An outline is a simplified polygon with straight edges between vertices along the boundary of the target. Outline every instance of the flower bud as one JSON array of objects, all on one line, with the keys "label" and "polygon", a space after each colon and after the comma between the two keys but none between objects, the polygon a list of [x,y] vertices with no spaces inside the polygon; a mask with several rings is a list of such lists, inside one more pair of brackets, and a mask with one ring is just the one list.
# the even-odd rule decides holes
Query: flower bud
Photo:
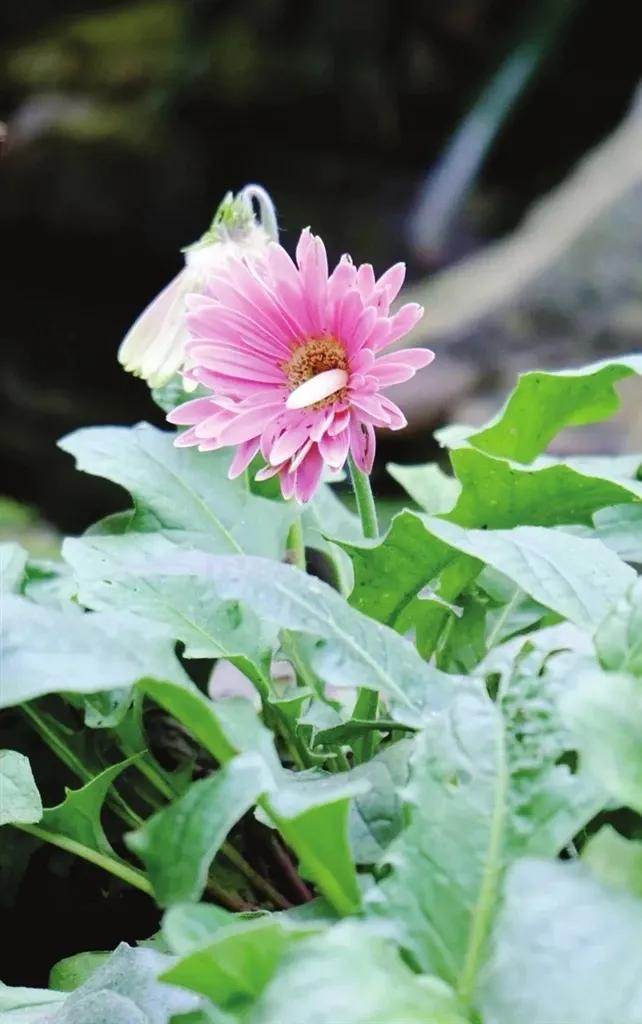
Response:
[{"label": "flower bud", "polygon": [[[260,257],[270,241],[279,240],[274,207],[268,193],[258,185],[249,185],[235,196],[230,192],[224,197],[207,232],[195,243],[184,250],[185,266],[142,312],[127,333],[118,350],[118,360],[127,371],[146,380],[150,387],[160,387],[169,381],[173,375],[184,367],[186,359],[185,346],[189,336],[186,323],[186,295],[204,291],[209,274],[225,265],[231,257],[252,258]],[[258,217],[255,211],[255,203],[258,207]]]}]

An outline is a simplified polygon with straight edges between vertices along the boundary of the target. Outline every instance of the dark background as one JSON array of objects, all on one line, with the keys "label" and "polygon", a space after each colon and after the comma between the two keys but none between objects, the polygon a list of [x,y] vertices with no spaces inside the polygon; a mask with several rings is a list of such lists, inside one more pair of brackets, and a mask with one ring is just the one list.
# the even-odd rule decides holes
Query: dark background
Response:
[{"label": "dark background", "polygon": [[[75,532],[119,504],[119,497],[108,485],[77,474],[54,440],[79,425],[161,420],[142,383],[126,375],[116,363],[116,347],[133,318],[182,264],[178,249],[203,233],[223,192],[257,180],[274,196],[287,247],[307,223],[325,238],[333,258],[345,250],[379,267],[406,258],[413,279],[464,255],[514,226],[532,199],[560,181],[583,153],[616,125],[628,106],[640,73],[639,8],[634,2],[466,0],[147,0],[141,3],[61,3],[56,0],[10,0],[0,6],[0,116],[8,125],[0,170],[0,226],[3,252],[0,381],[1,493],[31,504],[56,527]],[[550,18],[567,3],[570,16],[524,95],[506,121],[466,202],[444,236],[419,258],[409,243],[409,222],[418,190],[472,102],[534,19]],[[429,443],[427,438],[384,440],[383,453],[401,459]]]}]

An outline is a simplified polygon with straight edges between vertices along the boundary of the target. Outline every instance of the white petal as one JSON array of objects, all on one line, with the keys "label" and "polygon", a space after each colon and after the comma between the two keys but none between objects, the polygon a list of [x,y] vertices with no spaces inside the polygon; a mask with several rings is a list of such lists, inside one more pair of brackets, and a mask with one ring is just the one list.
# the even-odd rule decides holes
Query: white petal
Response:
[{"label": "white petal", "polygon": [[346,370],[340,369],[334,369],[321,372],[308,380],[291,392],[286,401],[286,408],[291,410],[305,408],[329,397],[346,386],[348,381],[348,374]]}]

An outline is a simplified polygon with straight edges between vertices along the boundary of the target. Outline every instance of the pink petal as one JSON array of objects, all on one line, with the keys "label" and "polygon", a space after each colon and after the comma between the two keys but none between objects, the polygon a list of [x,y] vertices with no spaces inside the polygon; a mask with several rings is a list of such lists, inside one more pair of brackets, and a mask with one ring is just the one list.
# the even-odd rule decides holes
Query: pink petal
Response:
[{"label": "pink petal", "polygon": [[328,432],[331,436],[335,436],[343,431],[349,425],[351,413],[349,409],[343,409],[335,414],[333,422],[328,428]]},{"label": "pink petal", "polygon": [[269,462],[274,465],[279,465],[292,457],[305,441],[308,440],[309,432],[306,424],[286,428],[277,438],[271,448],[269,455]]},{"label": "pink petal", "polygon": [[356,287],[346,292],[341,300],[336,306],[333,327],[334,336],[349,349],[349,342],[354,332],[363,308],[363,301]]},{"label": "pink petal", "polygon": [[275,466],[267,465],[258,470],[255,476],[255,480],[260,482],[271,478],[281,472],[284,466]]},{"label": "pink petal", "polygon": [[377,313],[374,307],[368,306],[362,310],[352,332],[350,338],[344,338],[348,352],[351,356],[357,354],[363,347],[371,334],[377,320]]},{"label": "pink petal", "polygon": [[303,504],[308,502],[312,497],[318,486],[321,478],[324,463],[318,447],[313,445],[306,457],[297,470],[295,476],[295,496],[298,502]]},{"label": "pink petal", "polygon": [[383,348],[388,344],[391,331],[391,320],[386,317],[380,317],[375,323],[370,334],[364,343],[364,348],[367,348],[375,352]]},{"label": "pink petal", "polygon": [[335,436],[325,435],[319,443],[319,450],[324,461],[333,469],[340,469],[344,464],[348,454],[350,443],[350,433],[348,428]]},{"label": "pink petal", "polygon": [[365,303],[367,301],[375,286],[375,277],[373,267],[369,264],[363,264],[357,269],[356,285]]},{"label": "pink petal", "polygon": [[388,426],[390,421],[388,416],[383,409],[383,396],[368,394],[361,392],[350,394],[350,402],[353,408],[357,409],[365,416],[359,417],[368,420],[379,426]]},{"label": "pink petal", "polygon": [[353,457],[358,468],[368,474],[372,471],[374,460],[376,442],[373,428],[371,424],[361,422],[353,416],[350,423],[350,446]]},{"label": "pink petal", "polygon": [[415,303],[408,303],[400,308],[400,309],[391,319],[391,326],[389,338],[386,344],[391,344],[409,332],[419,322],[422,317],[424,312],[423,307]]},{"label": "pink petal", "polygon": [[330,408],[321,412],[316,420],[312,424],[310,428],[310,436],[312,440],[318,443],[323,435],[330,427],[335,416],[334,409]]},{"label": "pink petal", "polygon": [[174,446],[180,448],[193,446],[198,444],[199,440],[195,432],[195,428],[191,426],[191,428],[178,435],[174,441]]},{"label": "pink petal", "polygon": [[405,263],[399,262],[388,269],[378,280],[376,284],[377,290],[385,290],[389,303],[392,303],[397,296],[402,286],[405,279],[406,269]]},{"label": "pink petal", "polygon": [[327,291],[328,303],[331,314],[333,309],[347,291],[355,285],[357,271],[350,257],[346,254],[344,254],[329,278]]},{"label": "pink petal", "polygon": [[168,413],[166,418],[169,423],[177,425],[192,425],[200,422],[203,418],[212,414],[217,407],[211,398],[199,398],[185,402]]},{"label": "pink petal", "polygon": [[269,408],[254,409],[240,414],[230,423],[223,428],[218,437],[222,445],[234,445],[257,437],[269,422],[270,414],[274,415],[282,407],[276,406],[271,409]]},{"label": "pink petal", "polygon": [[259,437],[242,443],[238,448],[228,471],[228,479],[234,479],[241,475],[248,466],[259,450]]},{"label": "pink petal", "polygon": [[284,498],[288,500],[293,497],[296,481],[296,473],[290,472],[284,469],[280,473],[281,490]]},{"label": "pink petal", "polygon": [[400,408],[386,396],[381,394],[380,398],[381,404],[385,414],[388,416],[388,429],[393,430],[403,429],[407,424],[407,420]]}]

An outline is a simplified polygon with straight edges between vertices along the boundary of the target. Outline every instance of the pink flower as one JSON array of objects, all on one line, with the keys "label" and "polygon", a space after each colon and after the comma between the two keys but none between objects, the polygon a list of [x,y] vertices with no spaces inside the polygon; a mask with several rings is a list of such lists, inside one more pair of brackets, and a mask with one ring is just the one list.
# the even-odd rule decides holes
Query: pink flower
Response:
[{"label": "pink flower", "polygon": [[283,495],[305,503],[313,496],[325,465],[336,471],[343,466],[350,451],[358,467],[367,474],[372,470],[375,448],[375,426],[396,430],[407,425],[401,410],[381,391],[388,386],[406,381],[435,357],[425,348],[405,348],[382,356],[380,352],[409,332],[422,317],[423,308],[411,302],[391,315],[390,308],[404,281],[405,266],[397,263],[377,280],[370,265],[355,266],[345,254],[330,275],[324,243],[307,229],[302,232],[296,251],[296,265],[278,243],[270,243],[261,259],[233,259],[210,275],[203,294],[188,296],[188,325],[191,339],[187,346],[191,367],[183,375],[210,390],[213,394],[181,404],[168,417],[170,422],[191,427],[176,439],[177,446],[198,446],[201,452],[238,445],[230,470],[230,478],[240,475],[259,451],[266,462],[256,479],[279,475]]}]

